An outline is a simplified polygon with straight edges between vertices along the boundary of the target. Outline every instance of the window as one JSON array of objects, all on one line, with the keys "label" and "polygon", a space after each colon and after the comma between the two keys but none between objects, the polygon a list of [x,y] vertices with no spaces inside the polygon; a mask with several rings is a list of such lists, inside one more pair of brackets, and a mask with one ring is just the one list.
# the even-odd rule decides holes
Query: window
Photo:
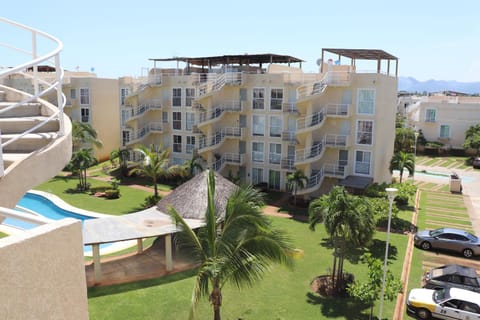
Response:
[{"label": "window", "polygon": [[121,104],[122,105],[124,105],[125,99],[125,97],[129,95],[129,89],[127,88],[121,88],[120,94]]},{"label": "window", "polygon": [[425,122],[435,122],[436,120],[436,110],[434,109],[427,109],[426,112],[425,118]]},{"label": "window", "polygon": [[169,112],[162,112],[162,122],[164,123],[168,123],[168,118],[169,120],[168,113]]},{"label": "window", "polygon": [[265,116],[255,115],[254,114],[252,120],[253,124],[252,133],[254,136],[264,136],[265,134]]},{"label": "window", "polygon": [[270,118],[270,137],[281,137],[282,129],[283,125],[282,124],[282,117],[272,116]]},{"label": "window", "polygon": [[173,152],[177,153],[181,153],[182,151],[182,136],[178,135],[173,135]]},{"label": "window", "polygon": [[172,113],[173,119],[173,129],[177,130],[181,130],[181,112],[174,112]]},{"label": "window", "polygon": [[185,96],[186,96],[185,100],[185,104],[186,106],[191,107],[192,105],[192,103],[195,97],[195,88],[186,88],[185,91]]},{"label": "window", "polygon": [[80,88],[80,104],[85,105],[86,105],[90,104],[89,89],[90,88]]},{"label": "window", "polygon": [[255,185],[263,182],[263,169],[261,168],[252,168],[252,185]]},{"label": "window", "polygon": [[191,112],[186,112],[186,130],[187,130],[191,131],[193,128],[195,120],[195,114]]},{"label": "window", "polygon": [[172,88],[172,106],[175,107],[180,107],[181,105],[181,88]]},{"label": "window", "polygon": [[270,110],[280,110],[282,109],[283,95],[283,89],[271,89],[270,102]]},{"label": "window", "polygon": [[370,168],[371,162],[370,164],[371,158],[371,152],[363,151],[356,151],[355,156],[356,154],[355,161],[355,173],[358,174],[370,175]]},{"label": "window", "polygon": [[271,143],[269,145],[269,163],[272,164],[280,164],[281,158],[281,144]]},{"label": "window", "polygon": [[81,122],[86,123],[88,123],[90,120],[90,112],[89,108],[81,108]]},{"label": "window", "polygon": [[280,188],[280,172],[278,171],[273,170],[269,170],[269,189],[275,190],[279,190]]},{"label": "window", "polygon": [[264,143],[262,142],[253,142],[252,145],[252,161],[254,162],[258,162],[263,163],[264,161]]},{"label": "window", "polygon": [[440,138],[442,138],[447,139],[445,138],[450,138],[450,126],[448,125],[441,125],[440,128]]},{"label": "window", "polygon": [[253,91],[253,100],[252,98],[253,105],[253,109],[259,109],[263,110],[264,108],[264,94],[265,96],[264,88],[254,88]]},{"label": "window", "polygon": [[74,89],[70,89],[70,98],[72,99],[76,99],[76,89],[72,88]]},{"label": "window", "polygon": [[195,148],[196,147],[196,143],[195,136],[187,136],[186,149],[186,153],[187,153],[191,154]]},{"label": "window", "polygon": [[372,145],[373,135],[373,123],[374,122],[370,121],[359,120],[358,122],[357,120],[357,133],[356,138],[357,136],[356,143],[359,144],[368,145]]},{"label": "window", "polygon": [[357,113],[360,114],[364,114],[373,115],[375,111],[375,89],[359,89],[358,92],[358,96]]},{"label": "window", "polygon": [[128,131],[124,130],[123,132],[122,130],[122,146],[126,146],[129,142],[130,140],[130,131]]}]

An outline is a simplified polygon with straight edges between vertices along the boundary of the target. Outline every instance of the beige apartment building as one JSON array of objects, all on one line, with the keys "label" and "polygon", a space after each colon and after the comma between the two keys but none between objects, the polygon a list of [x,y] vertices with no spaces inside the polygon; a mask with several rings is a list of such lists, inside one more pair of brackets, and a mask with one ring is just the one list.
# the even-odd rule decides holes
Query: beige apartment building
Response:
[{"label": "beige apartment building", "polygon": [[[151,59],[155,65],[149,72],[148,82],[127,96],[121,108],[121,146],[132,149],[139,144],[170,148],[172,163],[181,164],[198,154],[203,158],[205,166],[212,168],[225,176],[237,176],[242,182],[267,185],[269,190],[286,190],[287,175],[299,168],[309,179],[308,185],[297,193],[309,198],[327,191],[334,185],[341,184],[353,189],[362,188],[372,182],[390,182],[389,162],[392,157],[395,125],[398,59],[382,50],[352,49],[323,49],[318,73],[304,73],[301,68],[302,60],[295,57],[271,54],[236,55],[205,57],[179,57],[163,59]],[[372,63],[369,71],[361,71],[362,62]],[[395,69],[391,72],[391,62],[395,62]]]},{"label": "beige apartment building", "polygon": [[443,143],[446,149],[463,149],[463,144],[465,140],[465,134],[469,127],[480,123],[480,97],[439,94],[434,95],[418,97],[407,97],[408,101],[404,103],[407,117],[410,126],[417,130],[421,130],[426,140],[430,141]]}]

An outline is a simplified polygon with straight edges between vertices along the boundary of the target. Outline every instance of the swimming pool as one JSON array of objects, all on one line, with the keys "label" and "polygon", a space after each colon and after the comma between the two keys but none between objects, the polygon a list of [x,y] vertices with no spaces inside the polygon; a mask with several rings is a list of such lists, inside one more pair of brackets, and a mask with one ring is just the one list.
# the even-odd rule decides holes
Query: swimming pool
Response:
[{"label": "swimming pool", "polygon": [[[27,210],[32,211],[47,218],[54,220],[60,220],[66,218],[74,218],[83,221],[97,218],[68,210],[60,207],[43,195],[31,192],[27,192],[18,203],[16,210],[23,211],[19,208],[23,208]],[[3,224],[15,227],[21,229],[31,229],[37,226],[37,225],[11,218],[6,218],[3,222]],[[84,246],[84,251],[87,255],[91,253],[91,246]],[[99,248],[106,248],[112,245],[110,244],[102,244]]]}]

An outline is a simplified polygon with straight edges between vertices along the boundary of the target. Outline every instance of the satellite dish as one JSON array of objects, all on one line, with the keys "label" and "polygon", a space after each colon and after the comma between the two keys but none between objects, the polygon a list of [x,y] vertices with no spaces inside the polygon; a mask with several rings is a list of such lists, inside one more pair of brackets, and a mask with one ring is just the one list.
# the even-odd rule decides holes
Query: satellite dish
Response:
[{"label": "satellite dish", "polygon": [[316,61],[317,66],[320,66],[322,63],[322,59],[320,58],[319,57]]}]

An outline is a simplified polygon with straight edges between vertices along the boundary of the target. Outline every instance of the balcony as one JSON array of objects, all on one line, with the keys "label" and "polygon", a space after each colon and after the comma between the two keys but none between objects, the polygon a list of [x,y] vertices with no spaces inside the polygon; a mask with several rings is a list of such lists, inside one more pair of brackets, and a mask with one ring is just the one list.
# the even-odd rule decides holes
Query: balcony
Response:
[{"label": "balcony", "polygon": [[199,152],[201,153],[213,150],[221,146],[225,142],[226,138],[234,138],[238,139],[243,137],[243,128],[237,127],[225,127],[218,131],[214,135],[207,137],[200,137],[199,142]]},{"label": "balcony", "polygon": [[303,189],[299,189],[297,192],[298,195],[303,195],[308,194],[315,191],[319,189],[323,181],[325,176],[324,174],[324,170],[323,168],[318,171],[314,172],[312,172],[312,174],[309,178],[307,185]]},{"label": "balcony", "polygon": [[298,107],[297,109],[296,103],[287,103],[283,102],[282,105],[282,111],[285,113],[290,113],[299,114]]},{"label": "balcony", "polygon": [[210,124],[221,119],[223,115],[227,112],[239,112],[243,111],[243,101],[238,100],[234,100],[219,105],[218,107],[208,109],[204,111],[200,112],[198,125],[200,126]]},{"label": "balcony", "polygon": [[284,141],[288,142],[292,144],[297,144],[298,142],[296,138],[296,132],[294,131],[283,131],[281,137],[282,137],[282,141]]},{"label": "balcony", "polygon": [[315,112],[305,117],[304,117],[297,119],[297,134],[318,129],[321,128],[324,122],[325,116],[325,112],[323,108],[321,111]]},{"label": "balcony", "polygon": [[323,94],[328,86],[337,87],[345,87],[350,85],[351,81],[351,76],[350,72],[340,71],[333,71],[331,72],[327,72],[323,78],[319,81],[303,85],[297,88],[297,100],[302,100]]},{"label": "balcony", "polygon": [[161,110],[162,107],[160,99],[153,99],[151,100],[146,102],[140,105],[135,107],[131,106],[127,106],[123,109],[127,111],[125,121],[130,121],[134,119],[138,118],[142,116],[146,113],[151,110]]},{"label": "balcony", "polygon": [[144,138],[150,134],[155,133],[159,133],[163,132],[163,123],[159,122],[153,122],[148,124],[143,127],[133,131],[130,137],[129,138],[124,140],[124,144],[125,146],[134,144],[139,142],[144,139]]},{"label": "balcony", "polygon": [[295,156],[295,165],[298,165],[312,163],[321,159],[323,156],[325,150],[324,145],[325,147],[325,138],[322,140],[324,141],[316,142],[309,148],[298,150],[296,151]]},{"label": "balcony", "polygon": [[229,153],[225,153],[219,158],[221,159],[216,160],[211,166],[214,170],[215,171],[220,171],[228,164],[232,165],[241,166],[245,164],[245,155],[243,154]]},{"label": "balcony", "polygon": [[201,98],[221,90],[225,85],[231,86],[233,85],[238,86],[243,84],[244,80],[243,73],[239,72],[226,72],[228,73],[219,74],[215,79],[206,81],[206,82],[201,84],[198,88],[199,98]]},{"label": "balcony", "polygon": [[347,135],[329,134],[327,134],[324,139],[325,144],[327,147],[336,148],[344,148],[349,146],[348,137]]}]

